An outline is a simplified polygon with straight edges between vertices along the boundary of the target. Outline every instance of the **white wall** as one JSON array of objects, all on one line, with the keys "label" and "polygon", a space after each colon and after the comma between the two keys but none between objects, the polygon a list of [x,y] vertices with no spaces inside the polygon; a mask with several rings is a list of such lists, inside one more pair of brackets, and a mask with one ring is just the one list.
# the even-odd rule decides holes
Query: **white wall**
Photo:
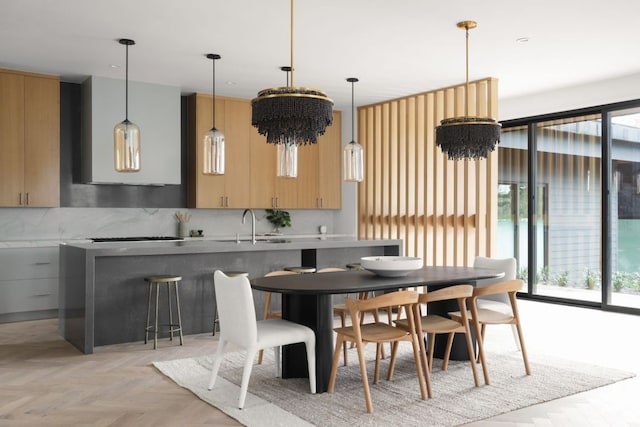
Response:
[{"label": "white wall", "polygon": [[539,93],[510,98],[499,98],[499,120],[501,121],[559,112],[631,100],[640,99],[640,73],[616,78],[552,90]]}]

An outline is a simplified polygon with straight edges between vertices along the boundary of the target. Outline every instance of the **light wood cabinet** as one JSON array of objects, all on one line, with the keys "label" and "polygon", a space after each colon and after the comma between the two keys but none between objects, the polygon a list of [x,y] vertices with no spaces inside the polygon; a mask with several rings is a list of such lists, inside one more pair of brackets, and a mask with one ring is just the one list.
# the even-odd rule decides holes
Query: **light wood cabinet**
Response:
[{"label": "light wood cabinet", "polygon": [[189,206],[194,208],[317,209],[340,209],[341,202],[341,112],[334,112],[334,123],[320,139],[318,144],[298,147],[298,177],[294,179],[276,177],[276,146],[267,142],[251,124],[251,105],[249,100],[216,97],[216,125],[225,135],[225,176],[203,175],[202,147],[204,134],[211,128],[212,96],[195,94],[190,99],[190,125]]},{"label": "light wood cabinet", "polygon": [[189,207],[196,208],[247,208],[250,203],[250,138],[251,106],[247,101],[228,98],[216,97],[216,127],[225,134],[225,175],[206,175],[202,173],[204,166],[203,146],[205,133],[212,128],[212,96],[196,94],[190,98],[191,111],[196,111],[191,116],[190,120],[191,138],[190,145],[189,190]]},{"label": "light wood cabinet", "polygon": [[0,70],[0,148],[2,152],[0,159],[0,206],[17,207],[52,207],[59,206],[59,79],[55,77]]}]

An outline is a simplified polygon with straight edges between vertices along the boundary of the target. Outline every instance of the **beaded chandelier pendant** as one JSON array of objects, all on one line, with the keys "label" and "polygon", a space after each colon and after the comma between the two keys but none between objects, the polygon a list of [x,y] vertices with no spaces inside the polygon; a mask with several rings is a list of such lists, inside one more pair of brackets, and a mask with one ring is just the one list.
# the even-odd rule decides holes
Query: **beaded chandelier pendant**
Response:
[{"label": "beaded chandelier pendant", "polygon": [[[436,143],[447,155],[450,160],[472,160],[485,159],[500,141],[501,126],[494,118],[469,117],[466,112],[466,116],[443,119],[440,124],[435,130],[436,138]],[[469,50],[469,30],[477,26],[476,21],[462,21],[457,24],[458,28],[466,29],[466,78],[465,101],[465,111],[468,112],[469,80],[468,62]]]},{"label": "beaded chandelier pendant", "polygon": [[274,144],[288,144],[304,145],[317,143],[318,136],[324,134],[326,127],[332,124],[332,114],[333,102],[325,93],[318,89],[294,86],[293,59],[293,24],[294,20],[293,5],[295,1],[291,0],[291,42],[290,46],[291,64],[291,84],[284,87],[276,87],[262,90],[251,102],[252,106],[252,125],[257,128],[259,133],[267,137],[267,142]]}]

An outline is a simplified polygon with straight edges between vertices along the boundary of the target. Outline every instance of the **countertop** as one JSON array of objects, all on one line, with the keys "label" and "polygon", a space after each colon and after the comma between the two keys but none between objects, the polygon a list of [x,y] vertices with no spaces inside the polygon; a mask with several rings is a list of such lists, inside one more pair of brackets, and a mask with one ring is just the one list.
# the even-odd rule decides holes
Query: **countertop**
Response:
[{"label": "countertop", "polygon": [[354,237],[336,236],[304,237],[282,236],[264,236],[255,244],[243,239],[239,244],[234,239],[188,238],[182,241],[153,241],[131,242],[106,242],[102,243],[82,242],[68,242],[64,245],[85,250],[87,255],[96,256],[156,255],[207,253],[216,252],[240,252],[284,250],[325,249],[337,248],[360,247],[391,245],[397,246],[402,244],[401,240],[388,239],[372,240],[361,240]]}]

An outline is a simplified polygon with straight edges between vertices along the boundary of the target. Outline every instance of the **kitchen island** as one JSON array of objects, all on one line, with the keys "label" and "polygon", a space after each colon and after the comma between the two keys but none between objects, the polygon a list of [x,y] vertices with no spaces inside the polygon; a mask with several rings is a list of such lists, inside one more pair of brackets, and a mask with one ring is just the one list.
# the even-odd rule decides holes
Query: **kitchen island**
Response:
[{"label": "kitchen island", "polygon": [[[250,278],[260,277],[269,271],[282,269],[289,266],[340,267],[359,261],[361,257],[375,255],[402,255],[402,240],[360,240],[341,237],[294,239],[267,239],[256,243],[191,239],[177,242],[130,242],[84,243],[60,245],[59,286],[59,334],[85,354],[93,353],[94,347],[105,345],[143,340],[147,309],[148,291],[144,277],[161,274],[173,274],[182,276],[180,290],[183,330],[186,335],[212,331],[214,308],[213,272],[218,269],[225,271],[247,271]],[[264,297],[263,292],[253,292],[257,314],[262,312]],[[275,295],[272,304],[279,303],[279,295]]]}]

